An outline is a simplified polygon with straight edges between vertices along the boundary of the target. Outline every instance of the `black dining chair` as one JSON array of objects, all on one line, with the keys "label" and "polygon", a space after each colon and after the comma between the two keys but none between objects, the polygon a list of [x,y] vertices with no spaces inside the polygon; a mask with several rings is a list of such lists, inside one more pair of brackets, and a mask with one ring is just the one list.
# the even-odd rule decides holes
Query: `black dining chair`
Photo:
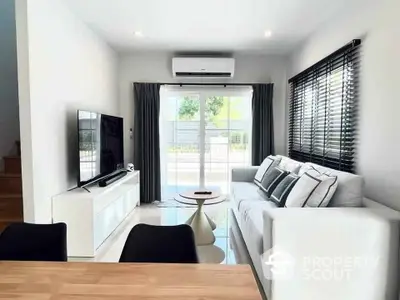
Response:
[{"label": "black dining chair", "polygon": [[47,224],[14,223],[8,226],[0,235],[0,260],[29,261],[67,261],[67,227],[65,223]]},{"label": "black dining chair", "polygon": [[119,262],[137,262],[160,263],[198,263],[198,259],[193,230],[189,225],[163,226],[159,226],[144,224],[138,224],[132,228],[128,236],[120,258]]}]

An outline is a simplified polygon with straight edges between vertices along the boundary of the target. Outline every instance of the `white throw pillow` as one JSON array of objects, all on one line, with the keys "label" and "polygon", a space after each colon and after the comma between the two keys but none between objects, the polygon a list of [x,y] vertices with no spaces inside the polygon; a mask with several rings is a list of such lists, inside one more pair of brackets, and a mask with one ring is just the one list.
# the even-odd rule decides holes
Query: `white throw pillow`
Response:
[{"label": "white throw pillow", "polygon": [[316,170],[313,166],[308,164],[309,163],[304,163],[301,167],[298,173],[299,176],[301,176],[305,173],[312,170],[316,171]]},{"label": "white throw pillow", "polygon": [[297,182],[291,191],[285,203],[285,207],[326,207],[333,195],[336,190],[338,183],[337,176],[329,176],[325,174],[322,174],[315,170],[309,170],[302,175]]},{"label": "white throw pillow", "polygon": [[299,171],[302,165],[302,164],[296,161],[289,158],[283,157],[280,162],[279,165],[280,168],[290,173],[298,174]]},{"label": "white throw pillow", "polygon": [[260,166],[254,178],[254,183],[261,187],[262,186],[261,184],[264,176],[267,171],[272,167],[274,167],[278,165],[280,161],[281,160],[274,156],[272,156],[271,155],[264,159],[264,160]]}]

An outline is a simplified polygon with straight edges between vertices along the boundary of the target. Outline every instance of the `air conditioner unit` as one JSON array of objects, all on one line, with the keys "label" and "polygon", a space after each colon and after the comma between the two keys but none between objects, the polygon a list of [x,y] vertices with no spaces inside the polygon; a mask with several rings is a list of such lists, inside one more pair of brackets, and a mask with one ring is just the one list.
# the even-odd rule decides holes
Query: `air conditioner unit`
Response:
[{"label": "air conditioner unit", "polygon": [[217,77],[221,78],[228,77],[233,77],[234,73],[234,69],[235,61],[233,58],[223,58],[201,57],[174,57],[172,60],[172,69],[174,77]]}]

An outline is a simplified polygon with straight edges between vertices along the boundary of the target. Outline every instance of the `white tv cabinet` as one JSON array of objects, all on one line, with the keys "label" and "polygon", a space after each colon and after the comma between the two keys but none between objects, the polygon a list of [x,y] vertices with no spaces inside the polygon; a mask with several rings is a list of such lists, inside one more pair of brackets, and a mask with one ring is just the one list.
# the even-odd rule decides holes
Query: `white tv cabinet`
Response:
[{"label": "white tv cabinet", "polygon": [[77,257],[94,257],[98,248],[132,211],[136,206],[140,205],[140,176],[139,171],[135,171],[128,174],[119,180],[103,188],[95,186],[89,188],[90,193],[80,188],[75,189],[53,197],[53,205],[52,209],[53,223],[62,222],[67,223],[67,238],[68,256]]}]

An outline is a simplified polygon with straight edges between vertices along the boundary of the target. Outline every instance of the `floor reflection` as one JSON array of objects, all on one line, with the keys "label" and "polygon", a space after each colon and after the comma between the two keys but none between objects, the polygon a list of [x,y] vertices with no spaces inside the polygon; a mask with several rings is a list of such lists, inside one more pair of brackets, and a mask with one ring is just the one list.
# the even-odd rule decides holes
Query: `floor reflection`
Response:
[{"label": "floor reflection", "polygon": [[[87,259],[83,258],[71,258],[71,260],[88,261],[114,262],[118,262],[123,247],[129,232],[133,226],[139,223],[143,223],[155,225],[172,225],[183,224],[195,211],[196,207],[179,207],[161,208],[153,205],[143,205],[135,210],[118,228],[107,240],[101,247],[95,257]],[[216,237],[216,242],[212,245],[198,246],[198,252],[200,263],[225,264],[245,264],[249,261],[245,258],[246,253],[243,240],[233,233],[231,225],[236,225],[229,208],[229,202],[226,201],[221,203],[213,205],[205,206],[205,211],[211,219],[215,222],[217,227],[213,232]]]}]

